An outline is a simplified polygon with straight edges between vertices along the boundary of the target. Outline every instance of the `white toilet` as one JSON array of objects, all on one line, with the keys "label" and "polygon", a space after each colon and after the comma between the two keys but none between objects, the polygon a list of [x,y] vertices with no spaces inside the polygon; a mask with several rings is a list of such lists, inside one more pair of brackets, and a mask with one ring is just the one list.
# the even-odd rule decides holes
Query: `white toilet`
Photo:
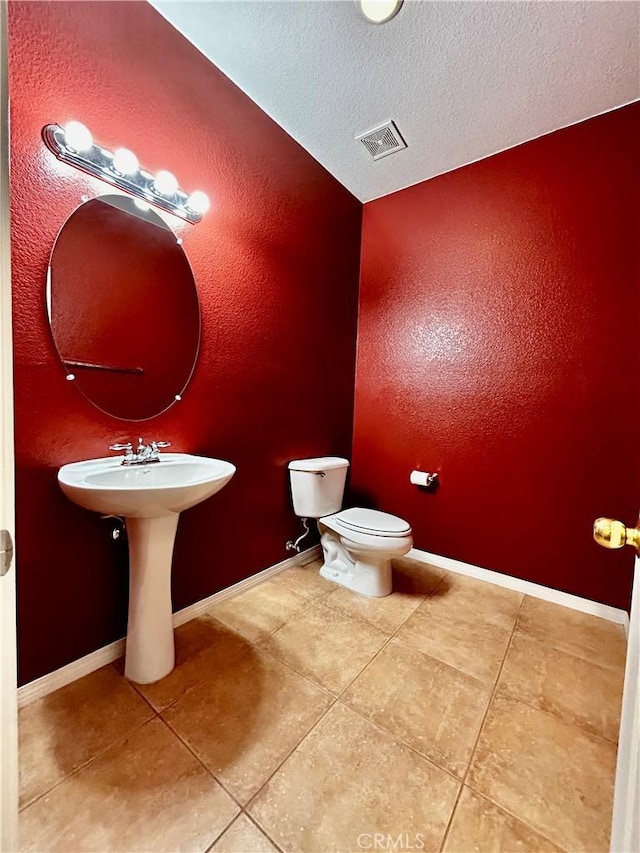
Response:
[{"label": "white toilet", "polygon": [[323,457],[290,461],[289,468],[293,507],[297,517],[317,519],[324,559],[320,573],[324,578],[358,593],[372,597],[384,597],[392,592],[391,558],[403,557],[413,546],[411,526],[401,518],[382,512],[363,508],[341,509],[349,460],[337,457]]}]

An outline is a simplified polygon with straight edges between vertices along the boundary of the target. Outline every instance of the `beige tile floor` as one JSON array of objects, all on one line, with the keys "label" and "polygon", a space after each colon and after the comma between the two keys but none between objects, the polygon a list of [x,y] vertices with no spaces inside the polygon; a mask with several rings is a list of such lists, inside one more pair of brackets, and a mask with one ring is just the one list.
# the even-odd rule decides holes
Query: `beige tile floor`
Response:
[{"label": "beige tile floor", "polygon": [[361,598],[325,582],[318,574],[319,563],[285,571],[176,630],[177,668],[161,682],[143,687],[125,681],[121,664],[110,665],[22,709],[20,718],[21,846],[24,851],[206,851],[246,853],[406,850],[521,853],[545,851],[607,852],[625,648],[621,626],[406,559],[394,564],[394,594],[381,600]]}]

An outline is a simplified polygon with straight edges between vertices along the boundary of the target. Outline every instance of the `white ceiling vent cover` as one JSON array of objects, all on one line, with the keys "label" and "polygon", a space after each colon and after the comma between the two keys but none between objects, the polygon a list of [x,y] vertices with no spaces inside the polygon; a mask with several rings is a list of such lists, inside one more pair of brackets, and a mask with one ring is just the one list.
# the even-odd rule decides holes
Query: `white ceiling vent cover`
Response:
[{"label": "white ceiling vent cover", "polygon": [[398,130],[393,121],[391,120],[382,125],[357,136],[356,139],[362,143],[375,161],[408,147]]}]

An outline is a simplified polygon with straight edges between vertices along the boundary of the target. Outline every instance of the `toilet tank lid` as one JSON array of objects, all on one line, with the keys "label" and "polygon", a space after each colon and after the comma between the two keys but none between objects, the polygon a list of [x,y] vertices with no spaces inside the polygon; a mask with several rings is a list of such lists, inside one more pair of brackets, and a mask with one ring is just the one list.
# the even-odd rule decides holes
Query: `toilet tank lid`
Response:
[{"label": "toilet tank lid", "polygon": [[345,468],[349,466],[349,460],[339,457],[319,457],[291,461],[288,466],[290,470],[309,472],[315,472],[334,469]]}]

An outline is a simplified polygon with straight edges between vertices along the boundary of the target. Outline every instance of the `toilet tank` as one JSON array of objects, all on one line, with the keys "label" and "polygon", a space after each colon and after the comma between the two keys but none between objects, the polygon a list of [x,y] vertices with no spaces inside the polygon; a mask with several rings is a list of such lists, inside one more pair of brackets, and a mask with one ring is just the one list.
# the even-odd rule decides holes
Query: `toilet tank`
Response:
[{"label": "toilet tank", "polygon": [[298,460],[294,460],[289,463],[289,472],[294,513],[299,517],[312,518],[320,518],[338,512],[342,506],[347,471],[349,464],[348,460],[340,457],[322,457]]}]

